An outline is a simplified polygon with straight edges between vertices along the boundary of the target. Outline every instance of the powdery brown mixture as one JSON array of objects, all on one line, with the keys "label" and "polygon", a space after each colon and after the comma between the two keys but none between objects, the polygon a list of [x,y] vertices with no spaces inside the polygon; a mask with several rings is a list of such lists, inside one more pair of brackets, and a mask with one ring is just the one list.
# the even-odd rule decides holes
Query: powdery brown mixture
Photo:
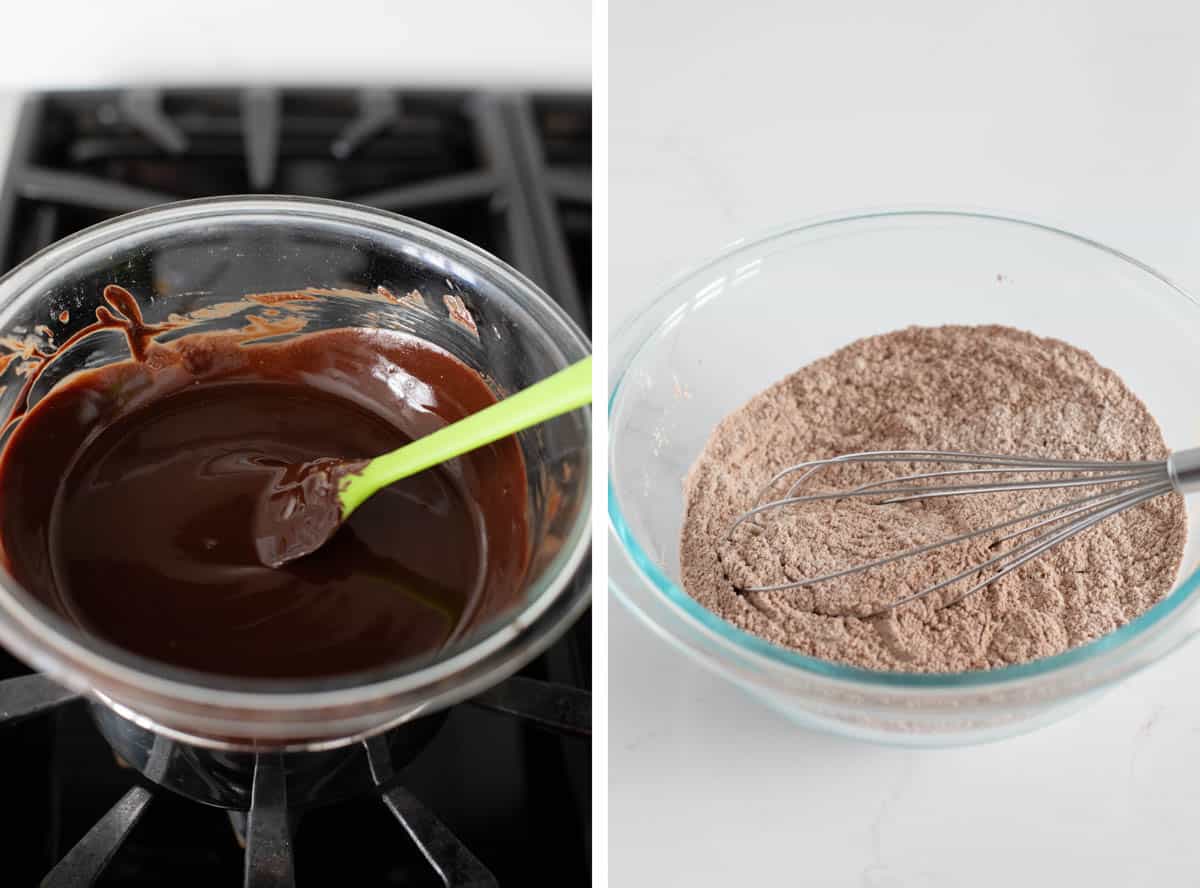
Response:
[{"label": "powdery brown mixture", "polygon": [[[1160,429],[1140,399],[1091,355],[1066,343],[1001,326],[911,328],[860,340],[803,368],[760,394],[719,424],[687,477],[681,560],[684,587],[700,603],[741,629],[809,655],[877,670],[952,672],[1014,664],[1052,655],[1111,632],[1162,599],[1175,580],[1186,540],[1186,517],[1181,496],[1165,495],[1101,523],[957,603],[949,603],[968,587],[962,584],[880,615],[883,605],[986,560],[1022,540],[998,544],[986,536],[860,575],[789,591],[741,594],[738,589],[772,585],[845,567],[965,532],[1064,500],[1063,492],[1029,491],[877,505],[861,500],[815,503],[775,510],[762,517],[762,530],[744,527],[726,542],[727,529],[777,471],[798,462],[862,450],[934,449],[1110,460],[1157,459],[1168,454]],[[811,490],[838,489],[925,467],[832,467],[811,482]]]}]

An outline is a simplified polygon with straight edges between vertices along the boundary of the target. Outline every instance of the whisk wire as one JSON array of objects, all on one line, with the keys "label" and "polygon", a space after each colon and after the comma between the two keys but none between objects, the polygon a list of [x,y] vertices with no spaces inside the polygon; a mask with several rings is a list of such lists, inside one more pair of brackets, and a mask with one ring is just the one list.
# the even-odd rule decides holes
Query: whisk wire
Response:
[{"label": "whisk wire", "polygon": [[[917,481],[959,476],[982,475],[1002,475],[1018,473],[1039,474],[1060,473],[1064,472],[1061,468],[1031,467],[1022,469],[1005,468],[969,469],[959,469],[947,471],[912,474],[892,479],[884,479],[864,484],[853,489],[857,492],[892,483],[907,483]],[[1126,475],[1137,477],[1153,476],[1160,474],[1153,467],[1127,473],[1122,466],[1120,471],[1114,470],[1091,470],[1089,477],[1110,480],[1119,480],[1119,476]]]},{"label": "whisk wire", "polygon": [[772,486],[790,474],[808,469],[818,469],[828,465],[853,462],[894,462],[989,465],[998,466],[1010,466],[1057,467],[1063,470],[1107,469],[1117,467],[1125,469],[1162,467],[1162,461],[1115,461],[1044,459],[1036,457],[948,451],[910,450],[896,451],[863,451],[799,463],[781,470],[767,482],[767,487]]},{"label": "whisk wire", "polygon": [[888,497],[875,504],[884,505],[921,499],[1023,490],[1036,490],[1059,489],[1146,480],[1157,476],[1150,473],[1132,473],[1100,478],[1065,479],[1052,481],[1011,482],[987,485],[947,485],[925,488],[918,486],[879,488],[861,488],[789,497],[760,504],[743,513],[731,526],[727,539],[731,538],[733,531],[743,523],[764,512],[781,507],[821,501],[879,496]]},{"label": "whisk wire", "polygon": [[[743,592],[777,592],[833,580],[867,571],[879,567],[972,539],[978,538],[1027,521],[1043,518],[1043,520],[999,539],[997,543],[1015,538],[1052,523],[1056,523],[1081,512],[1093,510],[1128,496],[1129,487],[1118,491],[1104,491],[1051,506],[1029,514],[1023,514],[987,527],[967,532],[951,538],[940,540],[847,568],[776,585],[742,589]],[[1042,517],[1065,509],[1069,511],[1049,518]]]},{"label": "whisk wire", "polygon": [[1160,489],[1153,489],[1126,497],[1099,511],[1091,511],[1056,531],[1051,531],[1004,552],[980,564],[970,567],[954,576],[885,605],[879,613],[887,612],[914,600],[925,597],[1014,556],[1020,556],[943,605],[947,606],[957,603],[975,592],[993,584],[1012,571],[1055,546],[1110,517],[1170,490],[1169,484]]},{"label": "whisk wire", "polygon": [[[958,602],[993,583],[1039,555],[1111,517],[1151,499],[1187,486],[1179,484],[1181,475],[1200,474],[1200,451],[1184,451],[1164,461],[1119,461],[1069,460],[992,454],[911,450],[907,451],[866,451],[796,464],[779,471],[763,486],[751,507],[732,522],[725,539],[730,542],[740,525],[749,522],[761,527],[756,518],[772,510],[823,501],[869,498],[874,506],[934,498],[1019,491],[1062,490],[1099,486],[1105,489],[954,536],[849,567],[798,580],[739,590],[744,593],[787,591],[850,576],[1014,527],[1018,528],[992,541],[991,548],[1040,530],[1037,535],[939,582],[886,604],[878,613],[884,613],[987,571],[994,571],[943,606]],[[826,467],[853,463],[871,463],[957,466],[936,471],[921,471],[865,483],[851,489],[796,495],[803,485]],[[934,483],[967,476],[1008,476],[1011,480],[970,484]],[[783,497],[762,502],[779,482],[798,473]],[[1058,475],[1067,477],[1041,478],[1030,476]]]}]

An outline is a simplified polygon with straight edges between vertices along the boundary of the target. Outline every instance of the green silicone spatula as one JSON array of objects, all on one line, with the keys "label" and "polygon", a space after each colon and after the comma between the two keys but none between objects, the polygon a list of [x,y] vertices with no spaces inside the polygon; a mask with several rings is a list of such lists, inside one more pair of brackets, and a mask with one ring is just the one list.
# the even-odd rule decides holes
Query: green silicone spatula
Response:
[{"label": "green silicone spatula", "polygon": [[280,479],[261,500],[254,520],[258,556],[265,563],[276,567],[315,551],[327,541],[358,506],[381,489],[431,467],[591,403],[591,360],[590,356],[520,392],[396,450],[367,461],[324,458],[286,467]]}]

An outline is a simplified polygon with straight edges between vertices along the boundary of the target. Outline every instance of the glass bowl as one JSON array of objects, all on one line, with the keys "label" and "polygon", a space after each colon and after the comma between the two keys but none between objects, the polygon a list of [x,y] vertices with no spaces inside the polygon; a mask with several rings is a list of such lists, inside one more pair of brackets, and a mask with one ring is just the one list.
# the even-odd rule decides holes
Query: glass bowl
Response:
[{"label": "glass bowl", "polygon": [[1192,511],[1182,577],[1169,595],[1147,612],[1109,635],[1056,656],[1017,666],[955,674],[872,672],[808,657],[741,631],[696,603],[681,589],[678,548],[682,517],[682,480],[717,422],[756,393],[801,366],[857,338],[913,325],[998,323],[1056,337],[1092,352],[1101,363],[1117,371],[1160,421],[1169,447],[1178,449],[1200,443],[1194,380],[1200,377],[1200,305],[1159,273],[1113,249],[1049,226],[978,213],[915,210],[871,213],[789,226],[754,241],[740,241],[684,276],[614,336],[610,397],[609,512],[612,536],[610,584],[616,596],[660,636],[800,724],[869,740],[915,746],[951,745],[985,741],[1031,729],[1071,712],[1107,687],[1165,656],[1197,633],[1193,612],[1200,575],[1196,570],[1200,531]]},{"label": "glass bowl", "polygon": [[[590,344],[574,323],[529,280],[477,247],[430,226],[389,213],[337,202],[284,197],[233,197],[170,204],[120,217],[59,241],[0,278],[0,344],[7,356],[0,365],[0,422],[19,408],[30,361],[37,350],[54,356],[27,396],[31,405],[70,373],[128,357],[127,344],[119,331],[100,331],[74,343],[65,341],[95,319],[105,284],[119,284],[133,293],[148,324],[173,324],[158,340],[213,330],[251,330],[273,339],[342,326],[399,330],[433,341],[481,372],[499,394],[519,390],[587,355]],[[530,566],[521,603],[429,658],[362,673],[314,681],[237,680],[177,669],[132,654],[78,630],[0,572],[0,643],[51,677],[100,701],[141,725],[196,744],[226,747],[318,748],[338,745],[455,703],[507,677],[553,642],[587,606],[591,589],[585,572],[590,546],[590,411],[577,411],[519,435],[529,480]]]}]

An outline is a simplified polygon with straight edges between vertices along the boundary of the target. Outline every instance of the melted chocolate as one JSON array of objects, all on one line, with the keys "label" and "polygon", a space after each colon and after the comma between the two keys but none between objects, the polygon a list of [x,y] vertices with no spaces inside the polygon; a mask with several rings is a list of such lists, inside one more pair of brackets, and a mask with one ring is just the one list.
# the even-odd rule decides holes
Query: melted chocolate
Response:
[{"label": "melted chocolate", "polygon": [[22,417],[0,458],[0,540],[7,569],[27,590],[88,631],[146,657],[216,674],[263,677],[309,677],[363,670],[430,653],[516,603],[527,562],[526,479],[519,446],[511,438],[403,481],[368,499],[320,551],[279,568],[265,567],[256,552],[253,525],[259,497],[288,465],[329,456],[355,460],[376,456],[494,403],[495,397],[479,375],[452,356],[426,343],[400,334],[350,329],[304,334],[282,343],[245,344],[237,334],[194,334],[164,345],[153,341],[160,329],[142,324],[136,303],[108,290],[104,296],[122,315],[98,309],[97,326],[121,326],[128,332],[133,359],[71,375]]}]

